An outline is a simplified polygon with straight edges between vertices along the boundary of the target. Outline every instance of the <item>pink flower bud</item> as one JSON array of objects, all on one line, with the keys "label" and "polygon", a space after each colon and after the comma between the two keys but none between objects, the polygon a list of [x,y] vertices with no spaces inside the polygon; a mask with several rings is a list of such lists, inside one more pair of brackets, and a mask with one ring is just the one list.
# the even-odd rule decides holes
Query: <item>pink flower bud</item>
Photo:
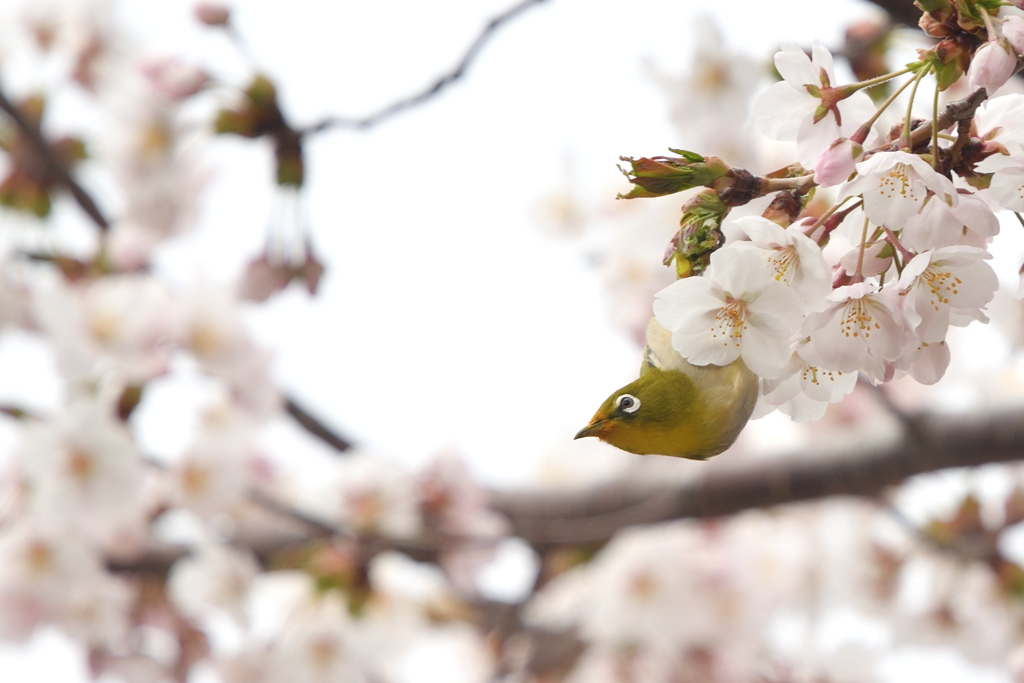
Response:
[{"label": "pink flower bud", "polygon": [[1003,34],[1010,45],[1018,54],[1024,54],[1024,17],[1014,15],[1006,18],[1003,24]]},{"label": "pink flower bud", "polygon": [[170,100],[177,101],[184,99],[199,92],[210,80],[208,75],[197,67],[183,63],[171,58],[151,58],[143,61],[140,65],[140,69],[144,77],[148,80],[155,90]]},{"label": "pink flower bud", "polygon": [[209,26],[225,26],[229,23],[230,11],[226,6],[218,3],[204,2],[200,2],[194,6],[194,14],[201,22]]},{"label": "pink flower bud", "polygon": [[822,186],[834,186],[846,181],[854,171],[856,163],[863,157],[864,151],[862,145],[846,138],[838,138],[831,146],[820,155],[815,166],[815,182]]},{"label": "pink flower bud", "polygon": [[981,46],[974,55],[968,71],[969,86],[972,91],[983,86],[991,96],[1012,76],[1017,64],[1017,55],[1010,47],[1006,40],[998,40],[989,42]]}]

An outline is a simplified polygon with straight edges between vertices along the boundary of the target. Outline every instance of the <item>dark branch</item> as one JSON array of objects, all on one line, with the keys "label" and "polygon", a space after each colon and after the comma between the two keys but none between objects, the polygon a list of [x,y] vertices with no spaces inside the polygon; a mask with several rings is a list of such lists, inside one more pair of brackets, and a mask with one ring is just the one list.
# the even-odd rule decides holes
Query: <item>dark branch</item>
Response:
[{"label": "dark branch", "polygon": [[346,451],[353,446],[350,442],[330,429],[290,398],[285,398],[285,409],[306,431],[340,452]]},{"label": "dark branch", "polygon": [[751,464],[733,465],[721,460],[692,466],[708,468],[701,480],[672,487],[650,485],[627,487],[617,484],[601,489],[572,494],[493,493],[491,506],[509,517],[515,534],[539,546],[607,541],[620,528],[684,518],[703,518],[723,516],[754,508],[760,508],[839,495],[874,496],[916,474],[948,468],[977,466],[988,463],[1024,460],[1024,414],[1015,412],[983,417],[928,416],[914,418],[916,425],[901,442],[856,453],[828,454],[800,454]]},{"label": "dark branch", "polygon": [[922,15],[922,11],[915,6],[913,0],[869,0],[874,4],[886,11],[895,22],[903,24],[910,27],[916,27]]},{"label": "dark branch", "polygon": [[368,129],[397,114],[421,104],[437,95],[443,90],[464,76],[469,67],[485,44],[499,28],[532,6],[540,4],[548,0],[523,0],[491,20],[467,50],[458,64],[451,70],[421,92],[399,100],[367,116],[360,118],[338,117],[330,117],[301,131],[302,135],[322,132],[331,128],[339,128]]},{"label": "dark branch", "polygon": [[70,193],[78,204],[101,229],[105,231],[109,228],[109,223],[89,194],[78,184],[65,167],[54,155],[39,131],[25,119],[15,105],[7,98],[5,93],[0,88],[0,110],[7,114],[17,129],[32,146],[37,155],[39,160],[59,181]]},{"label": "dark branch", "polygon": [[[720,458],[707,463],[679,463],[681,467],[704,468],[704,478],[673,486],[617,482],[583,491],[567,493],[491,492],[490,507],[508,517],[514,534],[542,550],[555,546],[604,543],[623,528],[681,519],[721,517],[748,510],[843,495],[874,498],[914,475],[945,469],[1024,460],[1024,413],[1017,411],[995,415],[977,416],[930,415],[910,418],[915,424],[903,439],[893,444],[840,453],[802,453],[737,465]],[[270,557],[284,546],[317,540],[329,535],[348,535],[345,529],[333,527],[267,508],[262,510],[287,526],[287,531],[269,531],[257,523],[236,539],[237,544],[248,547],[262,557]],[[423,561],[435,561],[440,551],[469,544],[493,545],[494,539],[461,539],[430,532],[415,540],[364,538],[361,542],[373,544],[373,552],[391,548]],[[167,567],[182,551],[157,546],[113,563],[123,572],[138,566],[152,571]]]}]

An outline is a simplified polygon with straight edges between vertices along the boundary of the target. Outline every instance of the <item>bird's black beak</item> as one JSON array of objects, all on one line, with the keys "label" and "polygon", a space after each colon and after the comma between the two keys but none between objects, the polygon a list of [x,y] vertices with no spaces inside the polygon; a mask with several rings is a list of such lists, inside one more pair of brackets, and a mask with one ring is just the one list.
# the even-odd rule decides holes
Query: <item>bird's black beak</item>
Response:
[{"label": "bird's black beak", "polygon": [[591,436],[596,436],[603,430],[606,420],[594,420],[583,429],[582,429],[574,436],[574,440]]}]

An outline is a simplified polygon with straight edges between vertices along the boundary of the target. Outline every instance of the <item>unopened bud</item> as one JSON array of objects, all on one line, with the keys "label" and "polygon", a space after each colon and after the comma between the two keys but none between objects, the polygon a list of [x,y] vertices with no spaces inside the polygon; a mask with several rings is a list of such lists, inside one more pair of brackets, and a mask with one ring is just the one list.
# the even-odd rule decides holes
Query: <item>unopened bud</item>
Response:
[{"label": "unopened bud", "polygon": [[973,91],[983,87],[989,93],[993,93],[1004,84],[1012,76],[1017,65],[1018,57],[1006,40],[989,41],[981,46],[973,56],[968,72],[969,88]]},{"label": "unopened bud", "polygon": [[704,157],[693,152],[671,149],[682,156],[675,158],[665,157],[641,158],[621,157],[621,160],[630,162],[630,170],[620,169],[634,186],[629,193],[618,195],[618,198],[630,198],[663,196],[702,186],[707,186],[731,171],[730,167],[718,157]]},{"label": "unopened bud", "polygon": [[864,150],[861,144],[845,138],[840,138],[820,155],[814,169],[815,181],[818,185],[827,187],[837,185],[846,181],[855,170],[856,163],[860,161],[864,154]]},{"label": "unopened bud", "polygon": [[194,9],[194,13],[197,19],[208,26],[226,26],[230,18],[230,11],[226,6],[218,3],[201,2],[195,5]]},{"label": "unopened bud", "polygon": [[710,190],[704,190],[695,195],[682,206],[683,213],[680,223],[681,227],[668,246],[663,263],[668,267],[674,264],[677,277],[681,279],[702,274],[709,264],[711,254],[719,248],[724,240],[720,229],[722,221],[729,209],[719,198],[717,192]]}]

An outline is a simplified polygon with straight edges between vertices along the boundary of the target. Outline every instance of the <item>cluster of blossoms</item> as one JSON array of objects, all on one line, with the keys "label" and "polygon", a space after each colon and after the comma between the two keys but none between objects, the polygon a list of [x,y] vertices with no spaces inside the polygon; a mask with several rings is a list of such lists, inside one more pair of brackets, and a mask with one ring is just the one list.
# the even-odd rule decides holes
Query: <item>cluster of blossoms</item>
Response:
[{"label": "cluster of blossoms", "polygon": [[[999,231],[998,211],[1024,209],[1024,131],[1021,127],[1022,94],[991,96],[1000,83],[978,73],[986,64],[971,61],[966,78],[979,87],[966,99],[933,111],[931,122],[905,117],[885,136],[876,135],[873,126],[902,91],[934,73],[940,90],[949,85],[948,66],[933,49],[902,71],[843,86],[836,83],[831,54],[818,42],[809,56],[795,46],[783,47],[774,60],[782,79],[754,102],[755,122],[768,137],[796,142],[799,162],[767,178],[756,178],[717,159],[686,152],[679,158],[632,159],[628,176],[635,186],[627,197],[658,196],[694,187],[706,187],[684,204],[681,229],[670,245],[665,263],[674,263],[680,279],[655,295],[654,316],[673,333],[673,347],[694,365],[725,365],[739,358],[762,379],[759,415],[778,408],[798,421],[812,420],[853,390],[859,372],[877,384],[908,375],[927,385],[939,381],[949,364],[948,329],[987,319],[985,309],[999,287],[988,246]],[[876,110],[863,90],[907,74],[907,82]],[[1004,7],[1002,18],[981,10],[991,31],[999,23],[1009,41],[1024,18]],[[763,216],[727,217],[732,208],[767,194],[775,197]],[[832,195],[831,207],[805,211],[810,195]],[[954,11],[944,19],[966,34]]]},{"label": "cluster of blossoms", "polygon": [[[266,254],[251,263],[236,286],[200,282],[184,287],[159,266],[160,248],[196,224],[196,204],[206,176],[198,168],[210,139],[194,131],[212,80],[201,70],[172,60],[127,55],[120,35],[95,18],[59,13],[26,14],[41,60],[74,67],[67,80],[102,124],[87,148],[102,160],[109,203],[119,208],[110,222],[93,207],[96,242],[70,251],[58,240],[38,237],[36,223],[17,234],[5,233],[0,265],[0,334],[46,348],[60,382],[52,401],[4,397],[1,422],[15,443],[0,475],[0,640],[22,644],[44,628],[58,629],[87,652],[92,676],[139,682],[185,681],[198,666],[226,681],[407,681],[424,647],[466,663],[464,671],[453,664],[451,679],[476,683],[491,679],[495,665],[479,631],[464,621],[467,597],[478,596],[476,578],[507,529],[458,458],[442,458],[417,476],[370,455],[348,452],[315,487],[301,485],[301,464],[274,463],[263,438],[266,427],[286,421],[285,402],[270,378],[270,352],[254,342],[243,320],[243,300],[262,301],[297,277],[314,290],[321,271],[292,222],[270,235]],[[47,117],[42,96],[9,103],[22,122],[4,117],[0,146],[5,151],[0,201],[8,210],[47,219],[62,211],[57,195],[70,182],[44,163],[27,126],[44,133]],[[276,108],[268,81],[257,78],[234,107],[221,110],[220,131],[258,136]],[[436,550],[431,568],[367,543],[408,541],[429,532],[457,539]],[[71,136],[48,144],[66,174],[85,162],[85,145]],[[348,541],[310,543],[294,557],[281,550],[298,530],[338,530]],[[302,161],[281,154],[285,209],[294,209]],[[195,15],[207,25],[224,27],[229,14],[223,6],[199,5]],[[166,398],[176,383],[198,398]],[[279,615],[270,625],[261,613],[269,604]],[[138,568],[148,564],[161,570],[148,579]],[[180,415],[195,408],[192,426]]]}]

